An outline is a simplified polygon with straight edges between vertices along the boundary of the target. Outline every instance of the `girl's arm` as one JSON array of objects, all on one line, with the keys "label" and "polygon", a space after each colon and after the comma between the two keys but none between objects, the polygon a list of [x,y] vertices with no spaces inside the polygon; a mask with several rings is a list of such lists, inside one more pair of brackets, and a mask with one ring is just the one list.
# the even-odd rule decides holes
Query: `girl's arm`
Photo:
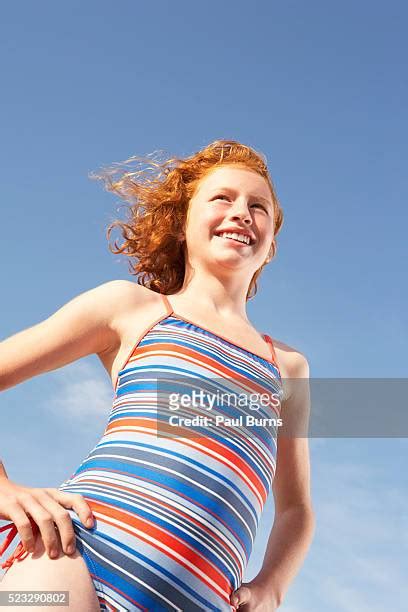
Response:
[{"label": "girl's arm", "polygon": [[305,356],[297,352],[290,368],[288,381],[289,397],[282,402],[281,415],[283,422],[282,430],[278,436],[278,442],[276,471],[272,486],[275,505],[275,517],[261,571],[255,579],[276,595],[276,599],[280,604],[289,585],[298,571],[305,557],[313,537],[315,523],[310,490],[310,466],[308,442],[308,425],[310,409],[309,366]]},{"label": "girl's arm", "polygon": [[275,506],[275,516],[261,570],[253,580],[242,585],[232,596],[232,603],[239,602],[244,612],[254,609],[276,610],[281,604],[289,586],[301,566],[310,545],[313,536],[315,523],[310,490],[310,468],[308,442],[308,425],[310,410],[309,367],[306,358],[301,353],[291,350],[289,354],[286,378],[283,380],[286,398],[283,400],[280,414],[283,424],[278,434],[278,440],[276,470],[272,484]]},{"label": "girl's arm", "polygon": [[3,479],[8,479],[8,475],[7,474],[3,463],[1,459],[0,461],[0,480]]},{"label": "girl's arm", "polygon": [[115,329],[114,320],[120,304],[120,293],[124,284],[129,285],[129,281],[113,280],[87,291],[75,297],[46,319],[3,340],[0,344],[0,391],[7,389],[39,374],[59,368],[84,356],[94,353],[99,354],[112,349],[119,341],[118,334]]}]

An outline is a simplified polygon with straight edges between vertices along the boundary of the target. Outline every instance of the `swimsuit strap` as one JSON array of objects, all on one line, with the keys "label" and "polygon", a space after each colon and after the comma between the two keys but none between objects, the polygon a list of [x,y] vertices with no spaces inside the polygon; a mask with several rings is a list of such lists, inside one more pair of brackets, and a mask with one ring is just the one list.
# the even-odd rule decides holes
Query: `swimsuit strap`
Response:
[{"label": "swimsuit strap", "polygon": [[271,337],[267,334],[263,334],[264,339],[269,343],[271,349],[271,353],[274,361],[277,363],[277,359],[276,354],[273,343]]},{"label": "swimsuit strap", "polygon": [[160,294],[163,300],[165,306],[168,311],[168,316],[170,316],[174,311],[169,300],[165,294]]}]

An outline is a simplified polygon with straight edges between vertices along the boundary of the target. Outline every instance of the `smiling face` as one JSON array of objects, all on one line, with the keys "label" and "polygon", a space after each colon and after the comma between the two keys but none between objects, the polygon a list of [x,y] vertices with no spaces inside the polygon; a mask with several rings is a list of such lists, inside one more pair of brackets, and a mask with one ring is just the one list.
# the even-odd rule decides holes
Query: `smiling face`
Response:
[{"label": "smiling face", "polygon": [[[257,269],[261,267],[269,255],[274,234],[274,211],[271,191],[266,179],[256,172],[244,167],[225,164],[210,171],[200,182],[196,191],[190,201],[186,225],[187,260],[190,264],[201,263],[219,272],[223,269],[238,269],[246,274],[248,284]],[[243,236],[230,236],[235,232],[248,237],[242,241]],[[226,230],[230,237],[225,236],[219,235]]]}]

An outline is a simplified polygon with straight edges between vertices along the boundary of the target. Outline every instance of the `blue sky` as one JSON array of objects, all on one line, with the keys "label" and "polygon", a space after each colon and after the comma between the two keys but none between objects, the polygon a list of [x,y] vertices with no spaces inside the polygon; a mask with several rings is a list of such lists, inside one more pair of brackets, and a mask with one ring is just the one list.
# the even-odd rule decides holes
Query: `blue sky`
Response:
[{"label": "blue sky", "polygon": [[[247,307],[255,327],[302,351],[308,358],[312,377],[407,378],[407,295],[406,272],[407,133],[406,24],[408,12],[405,2],[267,2],[147,3],[75,0],[63,5],[49,1],[8,3],[3,6],[0,28],[1,99],[1,169],[2,237],[0,244],[3,297],[1,307],[1,339],[43,320],[77,294],[114,278],[131,279],[126,260],[109,252],[104,231],[122,202],[87,177],[89,172],[130,157],[162,150],[170,156],[187,156],[217,138],[237,139],[264,153],[286,217],[278,239],[278,254],[263,274],[257,296]],[[376,612],[405,610],[408,593],[405,573],[408,549],[407,478],[406,471],[407,439],[385,438],[311,439],[312,491],[317,523],[313,544],[280,609],[284,612]],[[0,394],[1,451],[10,479],[27,486],[59,486],[102,436],[112,397],[110,382],[96,356],[89,356],[63,368],[31,379]],[[259,570],[268,533],[273,520],[273,500],[269,499],[246,575],[249,580]]]}]

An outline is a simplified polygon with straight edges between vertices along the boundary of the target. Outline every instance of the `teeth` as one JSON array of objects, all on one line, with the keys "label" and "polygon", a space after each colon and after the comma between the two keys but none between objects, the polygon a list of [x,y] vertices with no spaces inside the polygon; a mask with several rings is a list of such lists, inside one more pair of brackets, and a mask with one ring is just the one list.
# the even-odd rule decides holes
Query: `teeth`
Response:
[{"label": "teeth", "polygon": [[242,234],[226,232],[217,235],[224,238],[232,238],[241,242],[248,244],[250,243],[250,237]]}]

